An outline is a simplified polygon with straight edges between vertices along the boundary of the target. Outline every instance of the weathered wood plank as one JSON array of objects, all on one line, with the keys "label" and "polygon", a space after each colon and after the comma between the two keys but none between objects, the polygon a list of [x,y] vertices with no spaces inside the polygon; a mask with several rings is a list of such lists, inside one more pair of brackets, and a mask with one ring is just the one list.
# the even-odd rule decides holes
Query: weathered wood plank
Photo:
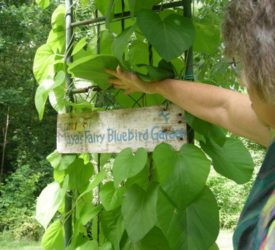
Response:
[{"label": "weathered wood plank", "polygon": [[123,149],[129,147],[135,150],[140,147],[144,147],[149,152],[154,150],[155,146],[162,142],[169,143],[178,150],[184,142],[186,144],[186,124],[184,118],[184,111],[174,105],[169,105],[167,109],[161,106],[157,106],[134,109],[126,109],[75,114],[64,114],[58,115],[57,128],[57,150],[61,153],[81,153],[85,152],[96,153],[114,153],[119,152]]}]

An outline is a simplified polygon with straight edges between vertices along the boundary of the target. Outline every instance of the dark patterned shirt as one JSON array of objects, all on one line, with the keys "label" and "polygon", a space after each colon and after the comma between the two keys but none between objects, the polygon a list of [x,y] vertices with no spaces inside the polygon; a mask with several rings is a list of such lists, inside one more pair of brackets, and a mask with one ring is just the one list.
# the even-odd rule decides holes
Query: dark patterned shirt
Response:
[{"label": "dark patterned shirt", "polygon": [[243,209],[236,229],[233,238],[234,250],[275,250],[275,140],[269,147],[263,163]]}]

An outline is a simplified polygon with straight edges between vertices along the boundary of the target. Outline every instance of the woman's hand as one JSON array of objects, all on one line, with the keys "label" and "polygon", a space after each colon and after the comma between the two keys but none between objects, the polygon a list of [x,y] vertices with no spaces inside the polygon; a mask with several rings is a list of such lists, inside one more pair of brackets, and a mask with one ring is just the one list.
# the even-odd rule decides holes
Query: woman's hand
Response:
[{"label": "woman's hand", "polygon": [[119,65],[116,69],[117,70],[106,69],[106,72],[111,75],[115,77],[116,78],[110,78],[108,82],[114,86],[116,88],[120,89],[124,89],[126,95],[136,92],[151,93],[150,84],[145,82],[141,79],[135,74],[130,72],[123,72]]}]

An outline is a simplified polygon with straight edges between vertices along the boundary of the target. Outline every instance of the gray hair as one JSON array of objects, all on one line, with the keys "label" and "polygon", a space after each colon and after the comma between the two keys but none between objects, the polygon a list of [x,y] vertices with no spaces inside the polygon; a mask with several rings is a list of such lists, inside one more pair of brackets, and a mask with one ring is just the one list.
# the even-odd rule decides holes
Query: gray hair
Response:
[{"label": "gray hair", "polygon": [[268,102],[275,104],[275,0],[232,0],[229,4],[223,22],[222,31],[225,48],[225,54],[229,56],[238,58],[240,60],[244,75],[247,80],[250,87],[254,88],[262,99]]}]

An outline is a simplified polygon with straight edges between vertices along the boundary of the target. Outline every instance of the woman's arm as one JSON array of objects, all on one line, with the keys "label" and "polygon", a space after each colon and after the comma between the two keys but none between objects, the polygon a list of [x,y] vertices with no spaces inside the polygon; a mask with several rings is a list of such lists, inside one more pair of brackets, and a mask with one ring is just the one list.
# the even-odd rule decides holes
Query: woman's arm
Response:
[{"label": "woman's arm", "polygon": [[256,115],[251,107],[251,103],[248,96],[229,90],[207,84],[169,79],[150,83],[145,82],[138,78],[134,73],[124,72],[118,67],[116,71],[108,70],[106,71],[117,78],[108,80],[117,88],[124,89],[126,94],[129,94],[133,92],[142,92],[150,94],[159,94],[171,101],[190,113],[202,119],[226,129],[237,135],[245,137],[255,141],[261,145],[268,146],[271,140],[271,137],[269,129],[259,121]]}]

